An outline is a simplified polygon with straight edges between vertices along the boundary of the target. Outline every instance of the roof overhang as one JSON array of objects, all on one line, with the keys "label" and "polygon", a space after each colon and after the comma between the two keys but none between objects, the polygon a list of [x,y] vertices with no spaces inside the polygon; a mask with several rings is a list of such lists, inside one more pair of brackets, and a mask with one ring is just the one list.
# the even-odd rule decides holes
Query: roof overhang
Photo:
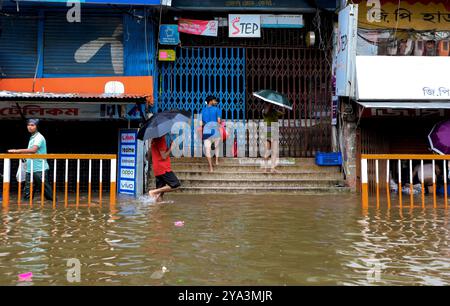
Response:
[{"label": "roof overhang", "polygon": [[358,104],[365,108],[386,109],[450,109],[450,100],[448,101],[433,101],[429,102],[423,101],[414,101],[410,102],[394,101],[357,101]]},{"label": "roof overhang", "polygon": [[129,104],[144,103],[147,101],[148,97],[144,95],[122,94],[88,94],[66,93],[38,93],[22,92],[4,91],[0,91],[0,101],[16,102],[21,103],[62,103],[73,102],[87,104],[107,104],[109,103],[118,105],[123,104]]}]

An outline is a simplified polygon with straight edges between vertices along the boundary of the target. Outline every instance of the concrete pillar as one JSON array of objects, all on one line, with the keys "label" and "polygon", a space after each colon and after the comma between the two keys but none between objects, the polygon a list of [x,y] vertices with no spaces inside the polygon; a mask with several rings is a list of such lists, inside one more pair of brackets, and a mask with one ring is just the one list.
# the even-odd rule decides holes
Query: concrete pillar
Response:
[{"label": "concrete pillar", "polygon": [[356,165],[357,146],[356,141],[356,124],[353,122],[345,122],[344,125],[343,135],[344,145],[343,159],[344,163],[344,168],[346,175],[346,179],[347,185],[356,191],[356,178],[357,180]]},{"label": "concrete pillar", "polygon": [[357,176],[359,176],[357,173],[357,130],[356,117],[350,102],[348,101],[343,102],[345,103],[341,103],[341,113],[342,113],[340,125],[339,136],[339,140],[343,158],[343,165],[344,171],[346,175],[346,185],[356,192],[357,182]]}]

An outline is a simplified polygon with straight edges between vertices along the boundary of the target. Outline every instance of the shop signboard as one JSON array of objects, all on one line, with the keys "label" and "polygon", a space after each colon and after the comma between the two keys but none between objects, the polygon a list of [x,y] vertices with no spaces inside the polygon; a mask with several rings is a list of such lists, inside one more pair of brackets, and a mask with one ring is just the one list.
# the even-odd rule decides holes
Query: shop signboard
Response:
[{"label": "shop signboard", "polygon": [[180,42],[179,32],[178,29],[178,25],[169,24],[165,24],[160,26],[159,39],[159,43],[163,45],[178,45]]},{"label": "shop signboard", "polygon": [[19,102],[17,107],[16,102],[2,101],[4,102],[0,102],[0,120],[5,119],[21,119],[21,113],[27,118],[36,118],[48,120],[87,120],[87,121],[108,119],[119,120],[141,120],[141,113],[138,108],[141,107],[142,112],[145,105],[143,104],[139,105],[133,104],[122,105],[118,104],[106,104],[60,103],[27,103]]},{"label": "shop signboard", "polygon": [[159,61],[161,61],[172,62],[176,60],[176,54],[175,50],[165,49],[161,49],[160,51],[159,49],[159,53],[158,57]]},{"label": "shop signboard", "polygon": [[236,38],[257,38],[261,37],[261,15],[256,15],[234,14],[229,14],[229,37]]},{"label": "shop signboard", "polygon": [[358,5],[348,5],[346,8],[339,12],[339,28],[337,40],[336,77],[336,93],[338,96],[349,97],[355,97],[355,64],[357,41],[357,19]]},{"label": "shop signboard", "polygon": [[179,32],[185,33],[193,35],[210,36],[215,37],[219,36],[218,35],[219,20],[201,20],[183,19],[179,20],[178,28]]},{"label": "shop signboard", "polygon": [[119,131],[118,178],[118,193],[121,194],[136,196],[142,195],[143,189],[143,142],[137,139],[138,129],[121,129]]},{"label": "shop signboard", "polygon": [[371,101],[436,101],[440,100],[446,103],[450,103],[450,80],[448,76],[450,69],[450,62],[447,57],[433,56],[356,56],[356,63],[357,87],[358,100]]},{"label": "shop signboard", "polygon": [[84,4],[105,4],[126,5],[166,5],[170,6],[171,1],[163,0],[76,0],[72,1],[64,0],[19,0],[17,1],[24,2],[42,2],[63,3],[78,2]]},{"label": "shop signboard", "polygon": [[254,9],[271,11],[291,9],[289,10],[308,11],[314,11],[317,7],[324,10],[335,10],[337,5],[336,0],[318,0],[314,1],[304,0],[172,0],[172,6],[181,9],[217,9],[238,10],[240,11],[245,10],[254,10]]},{"label": "shop signboard", "polygon": [[264,28],[303,28],[304,26],[303,16],[301,15],[261,15],[261,27]]}]

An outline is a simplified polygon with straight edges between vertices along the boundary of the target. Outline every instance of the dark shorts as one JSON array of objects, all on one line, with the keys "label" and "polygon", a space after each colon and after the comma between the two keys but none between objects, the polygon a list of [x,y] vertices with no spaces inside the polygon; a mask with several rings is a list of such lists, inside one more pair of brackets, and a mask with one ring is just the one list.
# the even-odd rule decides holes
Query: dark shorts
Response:
[{"label": "dark shorts", "polygon": [[156,188],[158,189],[163,187],[167,185],[174,189],[180,187],[181,185],[178,179],[174,173],[172,172],[168,172],[164,174],[159,176],[156,176]]}]

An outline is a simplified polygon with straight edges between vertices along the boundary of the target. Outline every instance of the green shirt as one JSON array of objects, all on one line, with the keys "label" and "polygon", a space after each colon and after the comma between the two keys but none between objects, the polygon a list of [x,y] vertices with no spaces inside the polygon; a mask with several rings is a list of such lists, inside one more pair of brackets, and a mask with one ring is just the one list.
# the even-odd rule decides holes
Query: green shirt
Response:
[{"label": "green shirt", "polygon": [[[47,154],[46,140],[45,139],[39,132],[37,132],[31,136],[29,141],[28,148],[29,149],[33,148],[33,146],[37,146],[38,148],[36,154]],[[48,170],[49,166],[46,160],[42,159],[34,159],[33,162],[33,172],[41,172],[42,170],[42,166],[44,163],[44,171]],[[27,173],[31,173],[31,159],[27,159]]]},{"label": "green shirt", "polygon": [[272,135],[271,130],[271,124],[274,123],[278,123],[278,121],[281,116],[281,114],[274,110],[273,110],[268,113],[267,114],[263,113],[263,118],[267,128],[267,134],[266,136],[268,140],[270,140]]}]

